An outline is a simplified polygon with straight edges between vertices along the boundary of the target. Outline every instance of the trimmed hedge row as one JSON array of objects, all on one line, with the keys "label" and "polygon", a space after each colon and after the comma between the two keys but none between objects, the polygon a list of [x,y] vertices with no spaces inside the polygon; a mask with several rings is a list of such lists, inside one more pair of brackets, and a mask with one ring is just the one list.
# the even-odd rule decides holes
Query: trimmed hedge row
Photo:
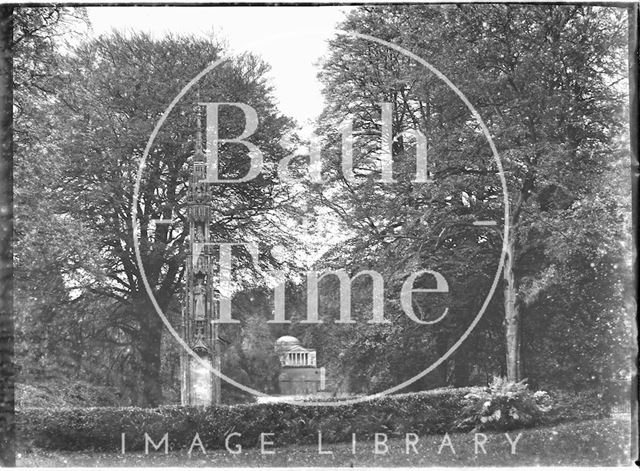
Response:
[{"label": "trimmed hedge row", "polygon": [[[189,448],[197,432],[206,450],[224,448],[226,436],[234,432],[242,435],[233,437],[232,445],[241,444],[244,448],[259,446],[261,433],[274,433],[270,439],[278,446],[294,444],[315,444],[318,440],[318,431],[322,432],[322,443],[350,441],[354,432],[360,440],[373,438],[375,433],[386,433],[389,437],[400,436],[410,432],[421,434],[441,434],[457,430],[467,394],[477,389],[470,388],[446,389],[388,396],[356,404],[336,406],[304,406],[279,403],[254,404],[200,408],[177,406],[166,406],[154,409],[119,408],[26,409],[17,413],[18,445],[25,450],[34,447],[43,449],[119,451],[121,447],[121,434],[126,433],[126,451],[145,450],[145,432],[157,444],[168,432],[170,450]],[[585,408],[594,412],[591,417],[579,417],[584,419],[602,416],[601,408],[593,406]],[[556,421],[563,416],[562,411],[554,410],[550,422]]]},{"label": "trimmed hedge row", "polygon": [[80,408],[51,410],[43,409],[25,409],[18,414],[18,432],[20,440],[24,445],[47,449],[70,450],[120,450],[121,433],[125,433],[127,450],[144,450],[146,432],[156,444],[166,432],[169,436],[170,449],[189,448],[197,431],[206,449],[224,448],[225,436],[234,432],[242,434],[241,438],[233,440],[245,447],[258,446],[261,433],[274,433],[272,438],[276,445],[300,443],[316,443],[319,430],[325,443],[351,440],[351,433],[357,433],[359,439],[373,437],[373,433],[387,433],[391,436],[408,432],[425,433],[443,433],[451,429],[468,389],[444,389],[411,394],[388,396],[361,403],[337,406],[304,406],[279,403],[252,404],[201,408],[178,406],[166,406],[154,409],[128,408]]}]

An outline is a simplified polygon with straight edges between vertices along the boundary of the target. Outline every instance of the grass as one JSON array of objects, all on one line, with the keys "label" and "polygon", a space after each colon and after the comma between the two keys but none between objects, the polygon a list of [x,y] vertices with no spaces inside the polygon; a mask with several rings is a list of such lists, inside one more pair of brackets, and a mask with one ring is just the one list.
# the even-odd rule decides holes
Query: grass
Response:
[{"label": "grass", "polygon": [[35,450],[18,456],[18,466],[30,467],[99,466],[129,467],[133,466],[246,467],[327,466],[333,467],[446,466],[613,466],[630,464],[630,445],[631,435],[629,418],[614,418],[570,423],[549,427],[509,432],[512,441],[522,432],[516,447],[516,454],[511,454],[511,446],[503,433],[487,432],[486,454],[475,454],[474,433],[459,433],[450,435],[455,454],[445,445],[439,455],[438,451],[445,436],[437,435],[420,437],[416,446],[417,454],[411,449],[407,455],[405,437],[389,439],[387,443],[389,448],[387,454],[375,454],[373,441],[357,443],[356,454],[352,454],[352,443],[345,443],[323,445],[323,450],[332,451],[332,455],[319,455],[317,446],[291,446],[276,448],[273,455],[260,454],[260,449],[247,449],[237,456],[221,450],[209,450],[205,456],[197,447],[190,457],[185,450],[171,451],[166,455],[161,452],[152,452],[148,455],[138,452],[124,454],[97,452],[62,452]]}]

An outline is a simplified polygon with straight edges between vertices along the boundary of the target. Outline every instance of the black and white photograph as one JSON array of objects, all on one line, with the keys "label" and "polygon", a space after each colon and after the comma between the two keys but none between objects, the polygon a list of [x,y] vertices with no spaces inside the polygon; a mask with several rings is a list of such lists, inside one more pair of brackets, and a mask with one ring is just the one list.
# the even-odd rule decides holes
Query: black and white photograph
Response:
[{"label": "black and white photograph", "polygon": [[631,467],[638,462],[637,362],[638,2],[527,3],[345,2],[1,3],[0,9],[0,466],[28,468],[94,467],[322,468]]}]

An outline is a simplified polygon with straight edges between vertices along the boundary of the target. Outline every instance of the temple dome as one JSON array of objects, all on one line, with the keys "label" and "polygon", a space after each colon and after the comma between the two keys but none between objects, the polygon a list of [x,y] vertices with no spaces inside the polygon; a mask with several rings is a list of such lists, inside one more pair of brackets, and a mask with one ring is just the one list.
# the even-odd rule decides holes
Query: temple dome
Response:
[{"label": "temple dome", "polygon": [[276,345],[279,346],[289,346],[300,345],[300,341],[296,338],[292,336],[286,335],[281,337],[276,340]]}]

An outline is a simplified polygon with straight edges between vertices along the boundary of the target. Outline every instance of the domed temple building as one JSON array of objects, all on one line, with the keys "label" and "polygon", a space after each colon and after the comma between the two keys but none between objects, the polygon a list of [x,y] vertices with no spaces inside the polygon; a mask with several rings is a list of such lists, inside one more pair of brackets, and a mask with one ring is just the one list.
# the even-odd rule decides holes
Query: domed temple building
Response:
[{"label": "domed temple building", "polygon": [[275,348],[280,360],[281,368],[281,372],[279,376],[280,393],[283,395],[305,395],[316,394],[324,389],[324,379],[320,368],[316,368],[316,351],[304,347],[297,338],[290,336],[284,336],[277,339]]}]

